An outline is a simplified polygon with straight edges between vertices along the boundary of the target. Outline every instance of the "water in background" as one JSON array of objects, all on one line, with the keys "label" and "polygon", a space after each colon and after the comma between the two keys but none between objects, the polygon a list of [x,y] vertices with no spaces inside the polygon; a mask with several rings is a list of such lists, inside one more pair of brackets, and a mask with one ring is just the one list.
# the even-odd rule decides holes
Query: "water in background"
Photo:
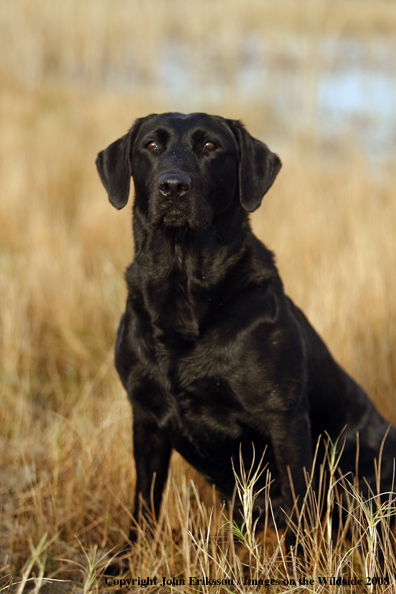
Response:
[{"label": "water in background", "polygon": [[292,122],[297,129],[312,125],[318,132],[331,139],[347,134],[353,137],[357,145],[372,158],[389,156],[396,148],[396,46],[394,40],[380,39],[368,43],[353,39],[322,38],[312,46],[307,48],[303,40],[285,44],[281,51],[274,52],[270,42],[253,37],[244,40],[241,60],[232,76],[225,79],[219,73],[219,68],[206,67],[204,77],[200,70],[191,65],[187,52],[178,43],[170,44],[164,50],[158,64],[158,82],[162,90],[181,110],[190,109],[192,104],[197,110],[202,102],[217,102],[226,94],[234,98],[259,100],[288,125]]}]

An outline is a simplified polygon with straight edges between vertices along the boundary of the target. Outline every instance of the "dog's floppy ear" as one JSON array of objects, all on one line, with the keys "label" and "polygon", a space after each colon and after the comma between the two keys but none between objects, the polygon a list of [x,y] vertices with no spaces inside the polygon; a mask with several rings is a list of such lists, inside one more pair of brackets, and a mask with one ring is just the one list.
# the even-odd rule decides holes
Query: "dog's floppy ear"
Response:
[{"label": "dog's floppy ear", "polygon": [[132,175],[131,156],[134,141],[143,118],[136,120],[130,131],[122,137],[111,144],[104,150],[99,153],[96,160],[96,166],[101,180],[108,193],[109,199],[112,205],[119,209],[123,208],[127,204],[130,190],[130,179]]},{"label": "dog's floppy ear", "polygon": [[239,150],[239,195],[241,204],[246,211],[252,212],[260,206],[263,196],[269,189],[273,183],[281,167],[281,162],[278,156],[270,151],[266,145],[260,141],[252,137],[245,129],[241,122],[233,120],[229,120],[230,125],[236,139]]}]

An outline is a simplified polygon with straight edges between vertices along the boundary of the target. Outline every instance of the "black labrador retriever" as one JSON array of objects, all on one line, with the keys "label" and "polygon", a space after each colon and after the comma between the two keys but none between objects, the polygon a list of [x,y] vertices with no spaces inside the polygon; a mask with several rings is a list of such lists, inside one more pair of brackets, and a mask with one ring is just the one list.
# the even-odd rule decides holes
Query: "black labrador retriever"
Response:
[{"label": "black labrador retriever", "polygon": [[[290,512],[293,505],[290,476],[297,496],[306,491],[304,469],[310,471],[318,438],[327,433],[334,442],[342,432],[344,448],[341,463],[343,473],[356,470],[357,437],[359,433],[359,476],[375,487],[374,459],[378,456],[388,426],[363,391],[335,361],[302,312],[286,296],[271,252],[252,234],[248,213],[257,209],[282,165],[278,157],[245,130],[240,122],[202,113],[168,113],[138,118],[128,133],[97,155],[98,173],[113,205],[120,210],[128,201],[131,176],[135,187],[133,222],[135,257],[125,274],[128,290],[126,309],[119,327],[115,355],[116,367],[133,407],[133,438],[137,477],[134,519],[158,514],[173,447],[217,489],[225,500],[231,500],[235,486],[232,461],[238,470],[240,447],[246,469],[253,463],[253,443],[257,462],[266,448],[265,459],[272,476],[271,498],[274,508]],[[382,452],[381,487],[384,492],[393,489],[393,460],[396,454],[396,431],[391,427]],[[256,497],[257,510],[264,509],[263,495]],[[263,474],[257,485],[258,490],[265,479]],[[137,537],[132,526],[131,542]]]}]

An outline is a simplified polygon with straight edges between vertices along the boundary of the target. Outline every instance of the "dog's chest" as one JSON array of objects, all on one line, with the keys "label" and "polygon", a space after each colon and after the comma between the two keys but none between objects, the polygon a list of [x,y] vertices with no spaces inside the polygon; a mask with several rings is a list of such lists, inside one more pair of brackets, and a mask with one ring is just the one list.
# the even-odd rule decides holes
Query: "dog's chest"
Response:
[{"label": "dog's chest", "polygon": [[237,449],[248,433],[254,439],[253,432],[249,431],[245,422],[246,414],[243,408],[234,396],[230,393],[230,389],[225,380],[216,380],[212,378],[206,378],[192,383],[188,391],[175,391],[172,396],[175,407],[175,412],[172,439],[175,449],[192,465],[213,482],[222,483],[218,474],[219,467],[231,469],[230,462],[231,457],[238,457]]},{"label": "dog's chest", "polygon": [[192,432],[196,433],[195,427],[199,427],[199,431],[209,434],[235,438],[239,436],[241,429],[241,422],[244,415],[243,407],[231,390],[227,381],[213,378],[205,378],[192,382],[188,390],[175,390],[174,397],[176,403],[180,428],[188,433]]},{"label": "dog's chest", "polygon": [[[206,352],[205,344],[195,343],[194,345],[182,340],[176,341],[176,335],[173,335],[173,340],[168,336],[169,345],[158,345],[156,353],[157,370],[156,381],[159,385],[167,411],[166,415],[169,420],[169,428],[180,436],[185,435],[197,443],[205,440],[205,436],[217,435],[219,439],[239,439],[244,430],[243,426],[249,415],[243,402],[231,380],[232,365],[225,365],[223,356],[213,352],[211,356],[202,357],[202,351]],[[153,411],[148,394],[145,405]],[[213,349],[214,340],[210,340]]]},{"label": "dog's chest", "polygon": [[[219,319],[209,324],[202,336],[195,336],[185,328],[179,332],[174,325],[166,328],[163,323],[146,328],[149,335],[144,342],[151,345],[149,351],[145,351],[143,365],[136,368],[136,372],[142,377],[142,366],[145,371],[144,376],[150,375],[155,389],[145,390],[140,403],[153,414],[159,409],[160,413],[159,421],[162,425],[165,417],[170,427],[179,433],[191,435],[195,434],[198,427],[201,434],[222,435],[227,439],[238,439],[243,431],[243,425],[251,422],[248,394],[252,392],[252,379],[246,359],[246,346],[244,340],[236,341],[225,338]],[[161,399],[161,405],[156,404]]]},{"label": "dog's chest", "polygon": [[211,291],[197,290],[193,282],[187,282],[184,278],[182,283],[179,278],[174,280],[172,276],[170,278],[166,278],[161,286],[156,285],[156,289],[152,288],[148,291],[148,299],[152,300],[148,307],[152,324],[152,333],[157,342],[160,351],[162,345],[169,349],[184,347],[185,343],[193,343],[199,338],[201,327],[208,315],[211,304]]}]

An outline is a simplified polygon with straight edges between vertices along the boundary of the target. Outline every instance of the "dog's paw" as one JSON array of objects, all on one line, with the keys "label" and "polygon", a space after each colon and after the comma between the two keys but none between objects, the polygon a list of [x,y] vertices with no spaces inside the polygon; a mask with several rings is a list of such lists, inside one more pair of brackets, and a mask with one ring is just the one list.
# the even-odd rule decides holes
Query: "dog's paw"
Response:
[{"label": "dog's paw", "polygon": [[131,546],[126,545],[115,555],[103,569],[103,575],[116,577],[117,576],[124,575],[129,569],[129,558],[131,551]]}]

